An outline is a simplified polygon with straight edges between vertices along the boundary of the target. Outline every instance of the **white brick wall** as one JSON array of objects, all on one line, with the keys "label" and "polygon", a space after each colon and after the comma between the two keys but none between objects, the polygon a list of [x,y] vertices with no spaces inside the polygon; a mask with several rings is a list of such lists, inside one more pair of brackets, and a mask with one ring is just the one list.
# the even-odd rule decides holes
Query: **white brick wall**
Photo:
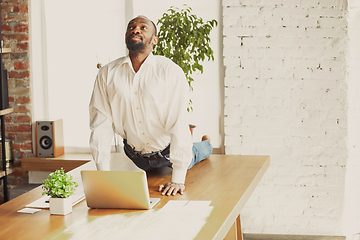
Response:
[{"label": "white brick wall", "polygon": [[346,58],[347,42],[346,0],[223,0],[223,19],[225,80],[225,146],[226,154],[258,154],[271,156],[271,166],[246,206],[242,213],[243,232],[339,235],[343,235],[342,218],[344,207],[344,193],[346,166],[348,153],[346,142],[348,134],[347,113],[347,105]]},{"label": "white brick wall", "polygon": [[359,26],[360,22],[360,2],[357,0],[349,0],[349,5],[347,17],[349,42],[347,56],[347,64],[348,100],[348,126],[349,130],[348,137],[348,155],[345,192],[345,206],[343,222],[344,231],[349,238],[350,239],[360,239],[359,234],[356,237],[352,238],[356,233],[360,233],[360,160],[360,113],[360,109],[359,105],[360,101],[360,97],[359,93],[360,89],[360,44],[360,30]]}]

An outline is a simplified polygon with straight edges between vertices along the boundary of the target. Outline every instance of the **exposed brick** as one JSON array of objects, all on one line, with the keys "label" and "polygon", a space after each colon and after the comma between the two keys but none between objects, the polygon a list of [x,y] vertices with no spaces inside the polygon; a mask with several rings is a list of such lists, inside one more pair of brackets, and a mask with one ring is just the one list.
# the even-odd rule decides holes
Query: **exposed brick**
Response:
[{"label": "exposed brick", "polygon": [[[15,166],[16,174],[11,174],[8,178],[8,186],[11,188],[27,183],[27,173],[21,171],[21,157],[32,155],[32,150],[31,145],[32,141],[31,122],[30,88],[29,55],[29,25],[28,0],[1,0],[2,39],[4,42],[4,47],[11,48],[12,53],[3,55],[3,62],[5,67],[8,71],[9,100],[10,106],[14,108],[14,113],[6,116],[6,131],[5,136],[13,140],[13,143],[21,144],[21,148],[14,150],[15,162]],[[2,196],[2,192],[0,192],[0,197]],[[16,144],[14,148],[18,148]]]},{"label": "exposed brick", "polygon": [[30,93],[30,89],[28,88],[14,88],[9,90],[9,94],[13,95],[14,96],[27,95],[27,97]]},{"label": "exposed brick", "polygon": [[[13,133],[6,133],[7,137],[12,139],[15,140],[16,139],[15,136],[17,134]],[[1,132],[1,131],[0,130],[0,132]]]},{"label": "exposed brick", "polygon": [[18,132],[29,132],[33,129],[31,129],[31,125],[29,124],[20,124],[18,128]]},{"label": "exposed brick", "polygon": [[31,125],[29,124],[8,124],[6,127],[6,131],[13,132],[31,132]]},{"label": "exposed brick", "polygon": [[28,5],[14,5],[13,10],[13,12],[20,13],[27,13],[28,11]]},{"label": "exposed brick", "polygon": [[8,77],[11,78],[28,78],[30,75],[30,71],[9,71],[8,73]]},{"label": "exposed brick", "polygon": [[7,13],[12,11],[13,5],[11,4],[7,4],[3,1],[1,1],[1,11],[2,17],[5,15],[7,15]]},{"label": "exposed brick", "polygon": [[24,143],[13,143],[13,149],[16,150],[31,150],[32,148],[32,144],[31,142],[28,142]]},{"label": "exposed brick", "polygon": [[20,4],[24,4],[28,5],[28,0],[2,0],[2,3],[7,3]]},{"label": "exposed brick", "polygon": [[23,96],[25,97],[20,97],[16,98],[16,103],[19,104],[23,104],[30,103],[31,99],[29,97]]},{"label": "exposed brick", "polygon": [[27,51],[25,52],[17,52],[11,53],[11,59],[15,60],[16,59],[22,59],[20,60],[24,59],[28,59],[29,57],[29,52]]},{"label": "exposed brick", "polygon": [[15,12],[20,12],[20,6],[16,5],[14,6],[12,11]]},{"label": "exposed brick", "polygon": [[29,63],[27,62],[14,62],[14,69],[17,70],[24,70],[29,68]]},{"label": "exposed brick", "polygon": [[16,79],[15,82],[15,87],[18,88],[28,88],[30,87],[30,83],[28,79]]},{"label": "exposed brick", "polygon": [[26,41],[25,43],[17,43],[16,46],[17,50],[22,51],[27,51],[29,49],[29,45]]},{"label": "exposed brick", "polygon": [[29,32],[29,26],[26,24],[27,25],[23,24],[19,24],[14,27],[14,32]]},{"label": "exposed brick", "polygon": [[20,42],[25,41],[29,41],[29,34],[27,33],[19,33],[17,34],[13,34],[9,36],[9,40],[10,39],[16,40]]},{"label": "exposed brick", "polygon": [[28,13],[28,5],[22,5],[20,11],[22,13]]},{"label": "exposed brick", "polygon": [[30,111],[28,107],[26,106],[15,106],[14,108],[14,112],[17,113],[29,113]]},{"label": "exposed brick", "polygon": [[34,155],[31,151],[22,151],[20,152],[19,153],[18,158],[21,159],[25,157],[35,156]]},{"label": "exposed brick", "polygon": [[11,27],[10,26],[6,24],[2,24],[1,26],[1,30],[6,32],[7,31],[12,31]]},{"label": "exposed brick", "polygon": [[5,122],[8,123],[12,122],[13,120],[13,116],[11,115],[6,115],[5,118]]},{"label": "exposed brick", "polygon": [[30,132],[19,132],[15,133],[12,133],[10,136],[10,138],[14,139],[18,141],[31,141],[32,139],[32,133]]},{"label": "exposed brick", "polygon": [[16,116],[15,124],[16,123],[31,123],[31,117],[27,115],[20,115]]},{"label": "exposed brick", "polygon": [[13,149],[16,150],[20,150],[21,148],[22,143],[21,145],[21,143],[17,144],[19,143],[13,143]]},{"label": "exposed brick", "polygon": [[16,172],[12,173],[12,176],[15,177],[21,177],[26,176],[24,172],[20,171],[14,171]]},{"label": "exposed brick", "polygon": [[9,21],[13,22],[26,23],[29,21],[29,14],[27,13],[20,13],[18,14],[14,14],[4,15],[2,16],[2,20],[5,22],[11,22]]}]

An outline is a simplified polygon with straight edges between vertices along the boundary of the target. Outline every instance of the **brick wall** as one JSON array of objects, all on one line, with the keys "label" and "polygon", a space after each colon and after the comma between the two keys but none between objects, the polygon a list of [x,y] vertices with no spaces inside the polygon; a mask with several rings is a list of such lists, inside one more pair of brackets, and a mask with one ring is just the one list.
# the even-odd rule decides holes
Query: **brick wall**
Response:
[{"label": "brick wall", "polygon": [[30,75],[29,50],[29,25],[28,0],[1,0],[1,16],[2,38],[5,48],[11,48],[11,54],[3,54],[4,67],[8,70],[8,79],[10,107],[14,108],[14,112],[6,116],[6,137],[12,139],[14,151],[16,171],[8,177],[9,188],[27,183],[27,173],[21,171],[20,159],[25,156],[32,153],[31,122],[32,124],[31,110]]},{"label": "brick wall", "polygon": [[341,225],[344,202],[345,169],[348,151],[346,145],[347,129],[347,84],[345,80],[346,63],[345,58],[347,30],[346,14],[346,0],[223,0],[223,20],[225,80],[225,149],[227,154],[255,154],[271,156],[271,166],[242,213],[243,227],[244,232],[342,235]]}]

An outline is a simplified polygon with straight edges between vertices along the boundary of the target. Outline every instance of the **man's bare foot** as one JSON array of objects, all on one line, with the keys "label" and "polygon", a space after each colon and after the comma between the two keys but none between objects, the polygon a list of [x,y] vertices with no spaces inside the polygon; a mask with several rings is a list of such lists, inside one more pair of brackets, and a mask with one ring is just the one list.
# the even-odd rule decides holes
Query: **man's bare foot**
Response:
[{"label": "man's bare foot", "polygon": [[210,142],[210,137],[208,135],[204,135],[201,140],[204,141],[206,140]]}]

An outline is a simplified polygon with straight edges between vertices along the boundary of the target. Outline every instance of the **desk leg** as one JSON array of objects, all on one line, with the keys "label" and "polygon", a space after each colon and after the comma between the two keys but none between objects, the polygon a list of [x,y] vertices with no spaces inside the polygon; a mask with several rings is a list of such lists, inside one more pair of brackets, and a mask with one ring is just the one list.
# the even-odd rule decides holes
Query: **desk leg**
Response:
[{"label": "desk leg", "polygon": [[241,225],[240,214],[236,219],[233,225],[232,226],[224,239],[225,240],[243,240],[243,236],[241,228]]}]

